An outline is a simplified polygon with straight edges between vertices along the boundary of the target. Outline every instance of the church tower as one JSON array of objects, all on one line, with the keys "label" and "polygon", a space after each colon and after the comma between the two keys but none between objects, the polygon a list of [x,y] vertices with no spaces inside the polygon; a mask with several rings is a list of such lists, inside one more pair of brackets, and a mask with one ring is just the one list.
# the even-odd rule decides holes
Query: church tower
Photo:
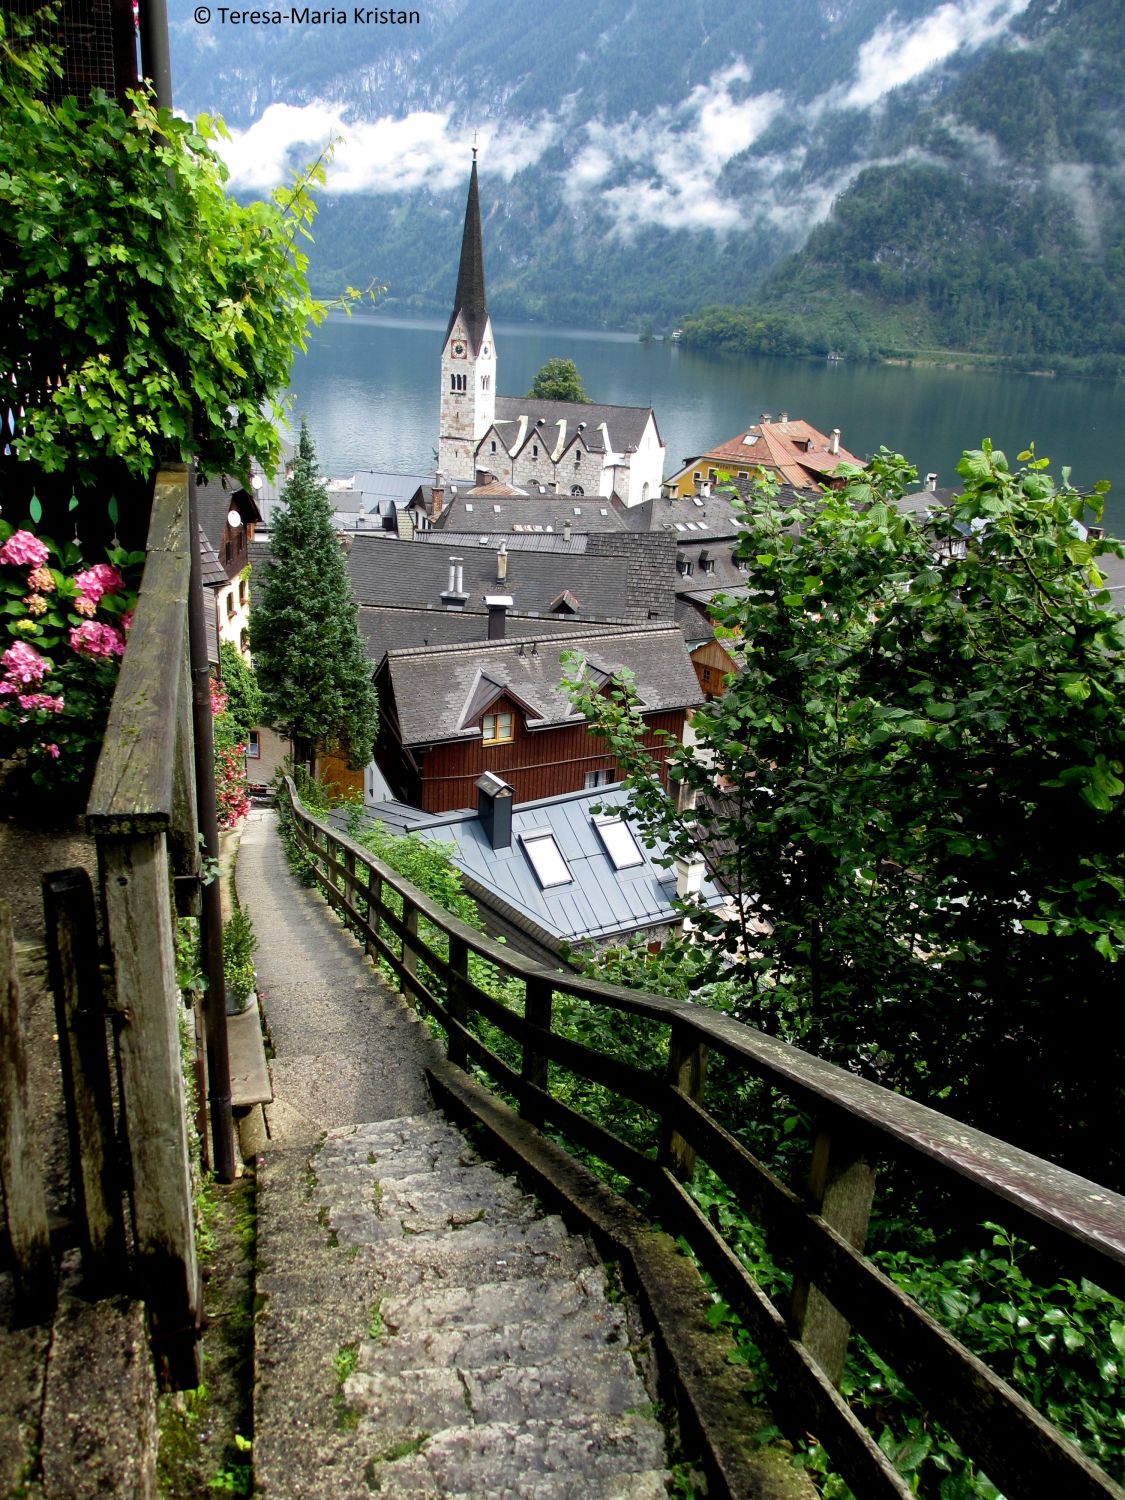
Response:
[{"label": "church tower", "polygon": [[476,447],[494,420],[496,393],[496,358],[491,325],[486,306],[476,154],[474,147],[456,293],[441,357],[441,387],[438,466],[445,478],[474,478]]}]

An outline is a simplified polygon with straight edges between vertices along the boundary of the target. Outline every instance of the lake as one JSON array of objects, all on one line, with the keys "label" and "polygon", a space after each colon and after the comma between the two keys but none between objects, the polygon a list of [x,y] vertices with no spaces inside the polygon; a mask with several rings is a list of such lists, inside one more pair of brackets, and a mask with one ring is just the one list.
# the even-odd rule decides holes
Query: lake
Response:
[{"label": "lake", "polygon": [[[523,393],[549,357],[573,358],[589,395],[602,404],[652,405],[668,452],[666,473],[674,472],[683,459],[743,430],[766,412],[803,418],[825,433],[839,426],[844,446],[865,459],[881,445],[901,451],[924,473],[935,471],[942,486],[956,483],[955,465],[963,449],[989,437],[1014,460],[1029,442],[1057,468],[1069,464],[1074,484],[1086,486],[1104,477],[1114,485],[1106,513],[1118,535],[1125,531],[1125,464],[1120,437],[1123,400],[1121,384],[1069,378],[1042,378],[974,369],[960,370],[769,358],[736,359],[710,356],[665,343],[642,345],[634,335],[499,323],[495,325],[500,393]],[[308,353],[297,357],[292,380],[295,416],[306,415],[324,474],[339,478],[360,469],[422,474],[433,469],[437,437],[439,357],[446,322],[334,313],[312,334]]]}]

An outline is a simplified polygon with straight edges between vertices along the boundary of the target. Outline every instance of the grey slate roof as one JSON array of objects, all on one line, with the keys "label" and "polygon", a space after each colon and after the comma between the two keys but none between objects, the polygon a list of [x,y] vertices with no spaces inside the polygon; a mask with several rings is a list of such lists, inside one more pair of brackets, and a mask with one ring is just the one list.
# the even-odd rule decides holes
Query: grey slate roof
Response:
[{"label": "grey slate roof", "polygon": [[[508,849],[493,850],[474,812],[449,815],[419,825],[414,831],[427,840],[452,844],[451,858],[476,887],[557,940],[608,937],[680,920],[672,904],[676,890],[675,870],[656,863],[666,852],[660,841],[650,850],[637,840],[642,863],[618,871],[608,856],[593,821],[592,806],[610,811],[628,808],[628,792],[622,788],[603,788],[515,805],[512,814],[512,843]],[[541,888],[519,837],[544,828],[552,833],[573,878],[570,884]],[[701,897],[708,906],[720,905],[723,898],[711,880],[705,880]]]},{"label": "grey slate roof", "polygon": [[628,447],[638,445],[653,414],[652,407],[621,406],[578,403],[498,395],[495,404],[495,425],[511,447],[516,438],[520,416],[527,416],[529,438],[541,418],[543,438],[553,448],[557,439],[559,421],[566,421],[566,440],[568,444],[580,423],[586,423],[581,436],[591,453],[605,453],[605,447],[599,427],[605,423],[614,452],[623,453]]},{"label": "grey slate roof", "polygon": [[[417,608],[406,606],[359,606],[357,623],[369,659],[377,665],[388,651],[420,646],[435,646],[487,641],[488,613],[481,610],[449,610],[443,607]],[[506,636],[520,639],[561,637],[591,631],[590,622],[572,617],[540,617],[518,616],[508,613]],[[601,630],[612,631],[621,627],[605,624]]]},{"label": "grey slate roof", "polygon": [[507,552],[540,552],[556,554],[583,554],[587,552],[588,531],[573,531],[569,539],[560,532],[528,533],[517,532],[507,533],[497,527],[479,531],[426,530],[416,532],[414,541],[441,546],[447,549],[489,547],[495,554],[502,542]]},{"label": "grey slate roof", "polygon": [[587,494],[580,497],[546,491],[541,494],[536,486],[529,486],[526,495],[474,495],[459,487],[454,495],[451,485],[445,492],[445,507],[434,523],[435,528],[467,533],[504,531],[516,534],[534,532],[561,534],[568,521],[574,530],[620,532],[627,530],[619,512],[608,497]]},{"label": "grey slate roof", "polygon": [[[586,555],[556,555],[534,552],[510,555],[502,591],[512,596],[517,613],[546,613],[561,591],[568,590],[579,600],[581,618],[599,620],[645,620],[654,608],[662,618],[672,618],[674,568],[669,564],[660,587],[648,553],[592,555],[588,546]],[[348,556],[353,592],[358,604],[439,606],[448,587],[450,557],[462,557],[463,588],[469,608],[481,608],[484,596],[498,592],[496,552],[492,547],[457,548],[407,542],[388,536],[358,533],[353,539]]]},{"label": "grey slate roof", "polygon": [[466,707],[478,700],[483,676],[501,690],[509,692],[527,707],[529,730],[544,729],[582,722],[560,685],[563,671],[559,658],[563,651],[578,651],[595,673],[613,674],[626,667],[633,675],[643,712],[695,707],[703,701],[697,678],[678,626],[671,623],[574,635],[546,643],[541,640],[520,638],[390,651],[386,660],[397,707],[402,741],[406,746],[422,746],[451,740],[480,738],[479,723],[465,721]]}]

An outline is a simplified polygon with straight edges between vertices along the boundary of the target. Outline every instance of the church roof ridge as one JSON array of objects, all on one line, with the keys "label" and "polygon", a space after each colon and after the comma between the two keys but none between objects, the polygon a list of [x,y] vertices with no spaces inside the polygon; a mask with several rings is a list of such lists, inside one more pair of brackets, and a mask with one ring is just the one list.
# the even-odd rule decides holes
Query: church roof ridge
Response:
[{"label": "church roof ridge", "polygon": [[474,354],[479,353],[488,320],[485,291],[483,255],[476,154],[475,148],[469,183],[458,277],[453,309],[446,332],[446,340],[450,337],[459,312],[463,314]]}]

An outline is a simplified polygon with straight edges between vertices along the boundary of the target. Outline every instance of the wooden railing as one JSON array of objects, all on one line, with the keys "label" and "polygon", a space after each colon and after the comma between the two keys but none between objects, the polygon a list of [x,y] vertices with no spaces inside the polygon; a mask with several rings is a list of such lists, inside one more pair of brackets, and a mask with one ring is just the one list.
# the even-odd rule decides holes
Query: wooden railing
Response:
[{"label": "wooden railing", "polygon": [[[861,1334],[1007,1497],[1125,1497],[1113,1480],[864,1256],[863,1247],[879,1160],[904,1162],[915,1179],[970,1196],[980,1214],[1027,1236],[1071,1275],[1086,1277],[1117,1296],[1125,1296],[1125,1198],[703,1007],[546,969],[457,920],[353,841],[303,810],[287,782],[295,835],[326,898],[371,953],[396,975],[404,994],[445,1029],[449,1061],[479,1067],[532,1124],[547,1125],[642,1189],[663,1226],[683,1237],[769,1363],[795,1426],[818,1437],[855,1493],[867,1500],[914,1494],[836,1389],[849,1327]],[[793,1102],[816,1121],[808,1195],[792,1192],[707,1109],[707,1058],[714,1055]],[[788,1318],[767,1297],[686,1188],[698,1158],[720,1179],[745,1215],[765,1233],[771,1254],[793,1272],[793,1296]],[[580,1001],[661,1035],[666,1061],[660,1076],[552,1031],[556,1001]],[[552,1064],[631,1102],[655,1117],[656,1154],[646,1154],[551,1093]],[[471,979],[469,955],[476,954],[523,990],[522,1008],[500,1003]],[[484,1043],[472,1028],[483,1019],[518,1050],[518,1068]]]},{"label": "wooden railing", "polygon": [[[181,1003],[176,974],[176,891],[182,911],[191,910],[199,871],[188,645],[188,609],[191,548],[188,477],[185,471],[159,474],[155,485],[144,571],[85,820],[96,846],[106,967],[101,969],[94,893],[85,871],[66,871],[45,880],[47,944],[57,1008],[83,1259],[88,1278],[103,1288],[126,1288],[148,1306],[156,1367],[164,1385],[179,1388],[198,1385],[201,1290],[194,1235],[192,1188],[179,1027]],[[126,1169],[120,1181],[105,1029],[107,1009],[112,1023]],[[122,1188],[128,1199],[128,1234],[123,1215]]]}]

